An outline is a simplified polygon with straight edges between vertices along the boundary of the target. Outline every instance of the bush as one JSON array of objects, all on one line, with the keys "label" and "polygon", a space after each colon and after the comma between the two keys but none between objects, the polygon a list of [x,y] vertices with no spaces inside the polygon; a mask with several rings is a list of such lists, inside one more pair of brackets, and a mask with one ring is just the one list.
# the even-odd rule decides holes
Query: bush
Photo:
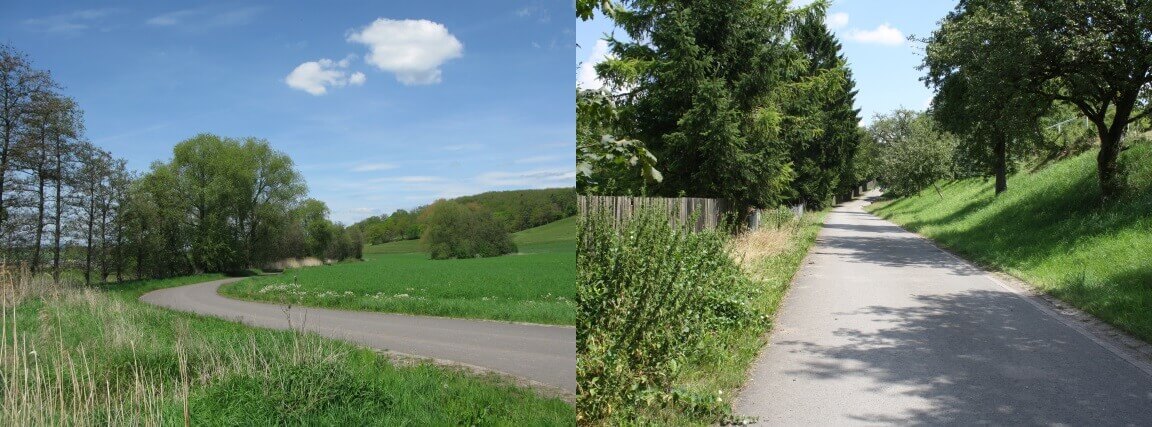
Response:
[{"label": "bush", "polygon": [[453,201],[440,200],[430,206],[429,218],[424,231],[423,241],[432,259],[472,258],[479,257],[492,257],[515,252],[517,248],[507,230],[488,211],[477,205],[462,205]]},{"label": "bush", "polygon": [[728,235],[715,231],[694,233],[682,227],[671,225],[666,212],[651,209],[640,211],[626,223],[617,227],[614,220],[601,211],[582,218],[579,224],[577,342],[577,372],[579,392],[578,424],[614,423],[621,420],[635,420],[648,408],[689,405],[693,399],[684,399],[684,391],[672,388],[683,366],[693,362],[693,357],[711,335],[763,322],[763,316],[749,304],[755,291],[726,250]]}]

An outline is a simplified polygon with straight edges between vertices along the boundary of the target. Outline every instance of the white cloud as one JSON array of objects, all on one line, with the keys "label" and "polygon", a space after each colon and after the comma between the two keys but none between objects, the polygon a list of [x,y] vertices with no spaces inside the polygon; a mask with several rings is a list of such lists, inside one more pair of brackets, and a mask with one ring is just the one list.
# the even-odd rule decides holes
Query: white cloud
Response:
[{"label": "white cloud", "polygon": [[844,27],[848,25],[849,19],[849,14],[842,12],[838,12],[827,16],[825,21],[828,28],[833,29],[839,29]]},{"label": "white cloud", "polygon": [[23,24],[36,30],[53,33],[76,33],[91,29],[108,30],[108,27],[99,27],[106,17],[120,12],[120,9],[86,9],[39,18],[25,19]]},{"label": "white cloud", "polygon": [[866,30],[854,29],[848,32],[847,37],[848,39],[862,43],[869,43],[887,45],[902,45],[905,41],[905,36],[900,30],[891,26],[887,22],[872,30]]},{"label": "white cloud", "polygon": [[511,186],[537,188],[574,185],[576,173],[574,169],[543,169],[519,172],[507,172],[501,171],[484,173],[475,178],[476,182],[486,186]]},{"label": "white cloud", "polygon": [[441,79],[441,65],[447,61],[462,56],[463,46],[442,24],[426,20],[394,20],[382,18],[359,30],[350,32],[347,41],[368,45],[370,52],[365,57],[366,62],[384,71],[394,73],[398,81],[407,85],[440,83]]},{"label": "white cloud", "polygon": [[543,155],[545,156],[539,156],[527,157],[514,160],[513,162],[517,164],[526,164],[545,163],[568,159],[569,161],[573,160],[571,156]]},{"label": "white cloud", "polygon": [[388,177],[371,179],[364,182],[375,184],[376,183],[433,183],[446,181],[446,178],[435,176],[396,176],[394,177]]},{"label": "white cloud", "polygon": [[537,2],[533,4],[520,9],[516,11],[516,16],[523,18],[535,18],[537,22],[544,23],[549,22],[551,17],[549,11],[541,3]]},{"label": "white cloud", "polygon": [[397,167],[395,164],[389,163],[370,163],[364,164],[357,165],[351,168],[351,171],[356,172],[367,172],[387,170],[393,169]]},{"label": "white cloud", "polygon": [[293,88],[305,91],[317,96],[327,93],[327,87],[343,87],[347,85],[362,85],[366,79],[363,73],[355,72],[350,77],[344,69],[349,65],[351,56],[336,62],[327,58],[303,63],[296,67],[284,80],[287,85]]},{"label": "white cloud", "polygon": [[608,43],[604,40],[598,40],[592,49],[587,59],[582,62],[577,72],[577,87],[584,89],[594,90],[602,88],[604,85],[597,75],[594,66],[608,58]]},{"label": "white cloud", "polygon": [[194,30],[201,30],[206,28],[243,25],[251,22],[262,9],[255,7],[245,7],[236,9],[222,10],[218,8],[203,8],[179,10],[155,16],[145,21],[147,25],[159,27],[181,27]]}]

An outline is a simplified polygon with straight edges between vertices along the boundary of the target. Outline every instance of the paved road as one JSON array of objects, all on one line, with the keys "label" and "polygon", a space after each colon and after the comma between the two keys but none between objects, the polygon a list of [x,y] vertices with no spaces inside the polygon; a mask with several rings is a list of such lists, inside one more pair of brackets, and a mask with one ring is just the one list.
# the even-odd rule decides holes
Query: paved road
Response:
[{"label": "paved road", "polygon": [[[516,324],[502,322],[360,312],[314,308],[292,307],[292,325],[298,328],[303,323],[307,330],[329,337],[347,340],[375,348],[475,366],[508,374],[574,393],[576,389],[575,366],[575,327]],[[234,320],[250,325],[287,330],[289,325],[283,306],[230,299],[219,295],[216,291],[220,285],[241,279],[226,279],[205,283],[153,291],[142,296],[141,301],[165,307]]]},{"label": "paved road", "polygon": [[768,346],[762,353],[734,406],[739,415],[758,416],[765,425],[810,425],[897,424],[901,425],[974,424],[1011,425],[1152,425],[1152,375],[992,279],[976,269],[935,248],[924,239],[863,211],[863,201],[854,201],[834,210],[784,303]]}]

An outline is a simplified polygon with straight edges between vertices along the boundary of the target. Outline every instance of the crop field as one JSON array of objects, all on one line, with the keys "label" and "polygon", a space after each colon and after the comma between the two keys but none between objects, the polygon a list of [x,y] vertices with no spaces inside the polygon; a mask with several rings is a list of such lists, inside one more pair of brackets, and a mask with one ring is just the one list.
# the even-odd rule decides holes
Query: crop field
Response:
[{"label": "crop field", "polygon": [[366,255],[364,262],[288,270],[282,275],[256,278],[223,287],[220,292],[231,297],[269,302],[345,309],[566,325],[575,325],[575,235],[575,217],[520,232],[515,235],[520,253],[491,258],[448,260],[430,260],[426,254],[409,250],[419,246],[409,242],[396,242],[375,247],[394,245],[388,250],[408,250],[409,253],[378,252]]}]

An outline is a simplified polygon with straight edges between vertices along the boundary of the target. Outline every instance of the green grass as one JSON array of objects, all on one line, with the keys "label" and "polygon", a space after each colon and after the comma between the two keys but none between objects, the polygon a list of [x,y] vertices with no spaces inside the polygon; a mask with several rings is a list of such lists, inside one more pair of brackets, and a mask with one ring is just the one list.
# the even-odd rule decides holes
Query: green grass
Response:
[{"label": "green grass", "polygon": [[1100,203],[1094,151],[1052,164],[1036,172],[1023,172],[1009,178],[1007,192],[996,198],[991,181],[974,179],[941,184],[942,197],[933,190],[927,190],[918,195],[874,204],[868,210],[934,240],[985,267],[1010,273],[1059,298],[1147,341],[1152,341],[1152,170],[1152,145],[1143,141],[1122,154],[1121,163],[1127,170],[1128,193],[1126,197],[1107,203]]},{"label": "green grass", "polygon": [[344,343],[307,334],[252,328],[233,322],[176,312],[143,304],[135,298],[148,290],[197,282],[206,277],[124,283],[111,290],[67,290],[57,295],[25,299],[0,320],[6,337],[0,346],[0,425],[110,424],[183,425],[186,407],[192,425],[574,425],[574,410],[567,402],[543,397],[493,376],[479,376],[433,365],[398,366],[382,355]]},{"label": "green grass", "polygon": [[425,253],[378,253],[366,256],[363,262],[288,270],[283,275],[257,278],[221,287],[221,292],[231,297],[260,301],[345,309],[566,325],[575,325],[575,218],[570,218],[515,234],[520,253],[501,257],[455,260],[430,260]]}]

